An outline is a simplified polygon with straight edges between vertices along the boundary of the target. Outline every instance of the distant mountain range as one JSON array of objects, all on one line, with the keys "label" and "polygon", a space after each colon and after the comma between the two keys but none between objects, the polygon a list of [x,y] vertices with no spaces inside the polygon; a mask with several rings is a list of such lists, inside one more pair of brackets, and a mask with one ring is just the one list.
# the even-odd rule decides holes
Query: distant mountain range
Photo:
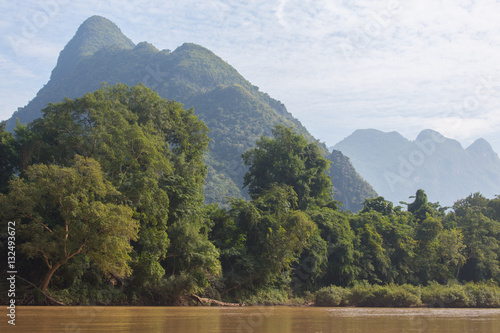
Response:
[{"label": "distant mountain range", "polygon": [[[223,202],[226,196],[235,197],[248,196],[242,188],[243,176],[246,171],[241,158],[243,152],[255,146],[255,142],[261,135],[270,136],[272,128],[278,124],[290,126],[310,140],[315,140],[303,125],[288,112],[283,104],[262,92],[239,74],[234,68],[210,51],[200,46],[187,43],[173,51],[156,49],[153,45],[143,42],[136,45],[112,22],[100,16],[93,16],[86,20],[79,28],[75,35],[61,52],[56,66],[53,70],[49,81],[25,107],[19,108],[7,122],[7,129],[12,131],[18,118],[22,123],[27,123],[41,116],[40,110],[50,102],[57,102],[66,97],[71,98],[79,97],[100,87],[103,82],[110,84],[124,83],[130,86],[142,83],[158,92],[160,96],[181,102],[188,108],[194,107],[194,111],[210,128],[210,150],[205,159],[208,166],[208,174],[205,190],[206,202]],[[325,156],[334,161],[330,169],[337,200],[343,202],[345,209],[360,210],[365,199],[377,195],[372,187],[357,174],[347,158],[338,152],[331,153],[323,146]]]},{"label": "distant mountain range", "polygon": [[500,159],[486,140],[479,139],[465,149],[456,141],[445,137],[433,130],[423,130],[414,141],[410,141],[396,132],[385,133],[374,129],[365,129],[356,131],[333,147],[349,157],[353,165],[362,177],[370,183],[380,195],[393,202],[405,201],[419,189],[425,190],[430,200],[448,206],[472,193],[479,192],[488,197],[493,197],[500,193]]}]

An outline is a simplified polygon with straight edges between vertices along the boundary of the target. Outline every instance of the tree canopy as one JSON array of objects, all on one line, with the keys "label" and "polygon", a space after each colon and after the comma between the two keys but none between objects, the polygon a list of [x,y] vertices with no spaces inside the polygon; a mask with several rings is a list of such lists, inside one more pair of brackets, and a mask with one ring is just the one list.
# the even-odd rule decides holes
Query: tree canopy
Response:
[{"label": "tree canopy", "polygon": [[[19,124],[12,135],[0,127],[0,222],[16,221],[19,275],[41,286],[42,290],[75,303],[158,304],[178,304],[198,295],[234,302],[265,303],[285,302],[289,296],[308,297],[309,293],[330,285],[355,288],[368,284],[404,284],[421,285],[478,282],[500,283],[500,198],[489,199],[477,193],[457,201],[450,209],[429,201],[423,189],[418,190],[406,210],[380,197],[366,200],[359,213],[338,210],[332,196],[330,179],[326,173],[329,165],[318,145],[285,126],[275,126],[272,138],[263,137],[242,155],[248,170],[243,182],[249,189],[251,199],[227,198],[228,206],[204,205],[203,190],[207,169],[203,160],[208,145],[207,126],[179,103],[163,99],[143,85],[131,87],[120,85],[105,86],[95,92],[47,106],[43,111],[44,117],[25,126]],[[4,233],[0,233],[0,249],[14,250]],[[34,292],[28,287],[22,290],[27,294]]]},{"label": "tree canopy", "polygon": [[132,273],[129,266],[131,249],[130,240],[137,240],[139,223],[132,218],[133,212],[130,207],[115,203],[120,193],[106,180],[98,162],[91,158],[86,158],[76,155],[69,167],[39,164],[28,167],[23,178],[18,178],[10,181],[8,195],[0,196],[0,203],[8,217],[19,222],[18,232],[25,241],[20,247],[28,258],[41,257],[48,269],[41,283],[41,289],[46,290],[53,275],[57,269],[75,256],[85,252],[104,273],[125,277]]},{"label": "tree canopy", "polygon": [[244,178],[244,186],[248,186],[251,198],[255,198],[259,196],[274,184],[290,185],[297,195],[298,208],[305,209],[310,205],[325,205],[332,204],[331,181],[326,173],[330,162],[323,157],[316,143],[309,143],[304,136],[296,133],[290,128],[282,126],[276,126],[272,131],[274,138],[267,138],[263,136],[257,142],[256,147],[246,152],[242,155],[245,165],[250,167]]}]

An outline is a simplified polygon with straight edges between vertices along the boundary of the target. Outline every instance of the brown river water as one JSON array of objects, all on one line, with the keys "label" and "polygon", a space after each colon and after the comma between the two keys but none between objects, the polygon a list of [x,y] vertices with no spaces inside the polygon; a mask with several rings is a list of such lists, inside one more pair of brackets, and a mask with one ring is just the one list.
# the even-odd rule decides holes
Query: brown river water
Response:
[{"label": "brown river water", "polygon": [[444,333],[477,332],[500,333],[500,309],[469,309],[417,308],[407,309],[385,308],[330,308],[308,307],[251,307],[233,308],[211,307],[38,307],[16,307],[16,326],[8,325],[7,309],[3,306],[3,312],[0,332],[70,332],[74,333],[93,332],[168,332],[211,333],[215,332],[258,333],[262,332],[299,333],[355,332],[360,333]]}]

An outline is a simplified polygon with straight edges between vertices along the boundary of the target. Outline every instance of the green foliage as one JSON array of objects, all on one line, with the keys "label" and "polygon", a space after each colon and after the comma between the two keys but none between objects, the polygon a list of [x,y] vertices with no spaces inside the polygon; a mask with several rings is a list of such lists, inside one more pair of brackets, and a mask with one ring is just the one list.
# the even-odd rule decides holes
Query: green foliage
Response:
[{"label": "green foliage", "polygon": [[359,283],[351,288],[349,296],[349,305],[353,306],[372,307],[404,307],[417,306],[421,304],[419,288],[411,285],[396,285],[392,284],[383,286],[377,285],[371,285],[364,283]]},{"label": "green foliage", "polygon": [[371,185],[361,177],[351,163],[348,157],[344,155],[338,150],[333,150],[331,154],[326,158],[333,163],[331,163],[328,173],[332,180],[334,196],[334,199],[342,203],[342,209],[357,212],[363,208],[365,199],[376,198],[377,194]]},{"label": "green foliage", "polygon": [[76,155],[70,167],[48,166],[41,164],[29,167],[25,172],[25,177],[10,181],[8,194],[0,198],[2,205],[7,212],[9,220],[19,221],[18,232],[25,241],[18,246],[28,258],[41,257],[48,270],[41,284],[42,289],[46,289],[55,271],[76,255],[86,253],[99,267],[103,272],[122,277],[130,275],[131,271],[129,265],[131,248],[130,241],[136,239],[138,231],[138,222],[132,218],[132,209],[123,205],[118,205],[108,198],[119,195],[115,188],[105,179],[98,162],[90,158],[86,158]]},{"label": "green foliage", "polygon": [[312,205],[324,206],[328,204],[333,205],[331,194],[331,182],[326,173],[329,163],[321,154],[318,146],[314,143],[310,143],[301,135],[294,133],[292,129],[282,126],[276,126],[273,130],[274,139],[263,137],[257,142],[257,147],[245,152],[242,156],[245,164],[249,169],[244,178],[244,186],[249,186],[249,193],[252,198],[257,198],[274,183],[291,186],[298,197],[298,207],[303,210]]},{"label": "green foliage", "polygon": [[[319,289],[316,303],[327,305],[389,306],[417,306],[422,300],[454,306],[497,306],[500,277],[500,197],[490,200],[477,193],[457,202],[448,213],[420,189],[406,211],[391,205],[358,176],[347,158],[336,150],[329,155],[286,110],[282,104],[258,90],[221,59],[199,45],[185,44],[173,52],[159,51],[147,42],[134,46],[112,23],[100,17],[90,18],[61,55],[52,78],[28,107],[16,114],[34,118],[47,102],[60,100],[65,96],[81,96],[44,107],[43,118],[26,125],[18,124],[12,136],[0,124],[0,194],[2,221],[15,219],[19,221],[20,272],[32,279],[45,275],[41,287],[51,286],[58,296],[71,302],[158,304],[175,303],[190,293],[204,293],[231,300],[270,304],[282,303],[295,294],[305,295]],[[194,107],[203,122],[180,104],[160,97],[174,98]],[[99,87],[102,81],[125,82],[135,86],[120,85]],[[338,211],[331,190],[344,204],[345,211]],[[157,94],[137,82],[139,78],[157,90]],[[0,248],[5,249],[5,235],[0,235]],[[241,189],[243,185],[248,187],[251,201]],[[475,281],[479,283],[449,284],[455,280],[459,282]],[[223,205],[202,205],[204,201]]]},{"label": "green foliage", "polygon": [[286,291],[278,289],[271,289],[267,288],[258,290],[255,294],[241,300],[246,304],[251,305],[279,305],[284,304],[288,302],[288,296]]},{"label": "green foliage", "polygon": [[382,197],[381,196],[371,199],[366,199],[362,209],[361,212],[362,213],[368,212],[372,210],[388,216],[393,214],[394,210],[392,202],[387,201]]},{"label": "green foliage", "polygon": [[[201,292],[220,272],[219,253],[207,238],[206,221],[202,217],[203,187],[207,169],[202,160],[208,144],[207,127],[194,116],[192,110],[185,110],[181,104],[163,99],[149,89],[141,85],[132,87],[120,84],[115,86],[107,86],[76,99],[48,105],[43,111],[43,117],[26,126],[18,125],[14,138],[7,133],[5,141],[13,151],[8,162],[20,171],[21,179],[29,176],[34,165],[48,165],[47,169],[73,167],[69,162],[75,156],[97,161],[103,171],[101,178],[114,189],[113,199],[140,223],[140,232],[126,251],[118,249],[120,242],[113,238],[100,241],[100,245],[106,253],[82,251],[100,263],[99,269],[121,279],[130,274],[130,268],[124,269],[122,257],[130,255],[132,259],[131,266],[135,273],[127,287],[140,300],[145,289],[163,287],[165,280],[190,279],[190,286],[179,293]],[[107,196],[101,196],[92,205],[88,218],[108,220],[114,223],[125,213],[107,206]],[[45,225],[50,226],[54,214],[48,204],[43,204],[41,195],[32,198],[33,205],[40,204],[49,216]],[[55,182],[46,191],[57,193],[57,186],[64,189],[66,185]],[[37,250],[27,242],[24,246],[32,256]],[[76,206],[64,206],[68,214],[75,214]],[[58,266],[51,262],[47,262],[48,268]],[[174,237],[167,236],[167,227],[172,233]],[[68,191],[76,189],[68,185]],[[68,256],[78,254],[70,251]],[[119,228],[116,235],[121,236]]]},{"label": "green foliage", "polygon": [[357,277],[358,271],[355,261],[355,235],[349,223],[348,215],[329,208],[321,208],[309,212],[310,218],[317,224],[320,231],[321,237],[326,243],[326,259],[320,258],[325,261],[324,265],[326,266],[321,277],[321,283],[325,285],[335,284],[345,286],[352,284]]},{"label": "green foliage", "polygon": [[[243,152],[255,147],[255,142],[261,135],[270,136],[272,128],[277,125],[292,127],[311,141],[315,141],[305,127],[287,111],[285,106],[254,86],[225,61],[204,47],[187,42],[173,51],[156,49],[153,45],[144,42],[134,45],[114,23],[102,17],[93,16],[82,24],[75,35],[62,51],[48,83],[42,88],[28,105],[18,110],[7,123],[7,129],[13,131],[17,119],[26,124],[41,116],[40,111],[49,103],[54,103],[67,97],[71,98],[80,97],[99,88],[104,81],[112,84],[123,83],[133,87],[140,83],[158,92],[160,96],[181,102],[189,108],[194,107],[197,115],[210,127],[210,151],[205,153],[205,161],[209,170],[206,184],[205,203],[223,203],[227,207],[226,197],[248,197],[247,191],[242,189],[243,177],[247,170],[240,157]],[[375,196],[373,189],[359,177],[346,157],[340,154],[328,158],[335,162],[331,170],[338,199],[345,203],[345,208],[354,211],[359,210],[366,197]],[[327,149],[322,145],[321,153],[327,157]]]},{"label": "green foliage", "polygon": [[350,294],[350,290],[346,288],[336,286],[332,286],[324,287],[319,290],[314,294],[315,296],[314,302],[315,306],[335,307],[348,305],[348,302]]},{"label": "green foliage", "polygon": [[392,284],[383,286],[377,285],[371,285],[365,282],[359,283],[350,288],[345,288],[333,286],[325,287],[315,293],[315,306],[349,306],[372,307],[409,307],[418,306],[422,304],[420,297],[420,288],[409,285],[396,285]]},{"label": "green foliage", "polygon": [[465,284],[465,288],[470,300],[468,306],[472,307],[489,308],[500,308],[500,287],[495,283],[472,283],[468,282],[470,283]]},{"label": "green foliage", "polygon": [[211,213],[213,224],[209,238],[220,247],[223,272],[223,281],[233,297],[237,299],[246,297],[253,292],[272,286],[281,289],[289,283],[292,266],[298,260],[301,253],[308,245],[308,241],[314,233],[316,226],[304,213],[293,209],[296,201],[296,195],[291,187],[275,185],[251,202],[246,202],[240,199],[231,200],[231,209],[227,212],[213,209]]},{"label": "green foliage", "polygon": [[466,291],[464,286],[459,284],[450,284],[446,286],[440,285],[436,283],[432,283],[425,288],[422,293],[422,301],[432,307],[468,307],[471,301],[469,296]]},{"label": "green foliage", "polygon": [[19,164],[18,157],[16,153],[15,144],[15,140],[11,133],[5,131],[5,122],[0,122],[0,193],[5,193],[7,190],[7,184],[10,179],[13,175],[16,170],[16,166]]}]

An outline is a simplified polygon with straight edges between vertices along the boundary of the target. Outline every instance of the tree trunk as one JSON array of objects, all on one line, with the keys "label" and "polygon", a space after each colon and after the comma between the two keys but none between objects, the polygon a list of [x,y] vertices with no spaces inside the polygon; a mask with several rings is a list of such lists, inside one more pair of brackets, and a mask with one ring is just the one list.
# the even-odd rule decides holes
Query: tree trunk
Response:
[{"label": "tree trunk", "polygon": [[54,265],[53,265],[45,275],[40,288],[44,291],[46,291],[50,282],[51,279],[54,273],[62,264],[63,263],[58,263]]}]

